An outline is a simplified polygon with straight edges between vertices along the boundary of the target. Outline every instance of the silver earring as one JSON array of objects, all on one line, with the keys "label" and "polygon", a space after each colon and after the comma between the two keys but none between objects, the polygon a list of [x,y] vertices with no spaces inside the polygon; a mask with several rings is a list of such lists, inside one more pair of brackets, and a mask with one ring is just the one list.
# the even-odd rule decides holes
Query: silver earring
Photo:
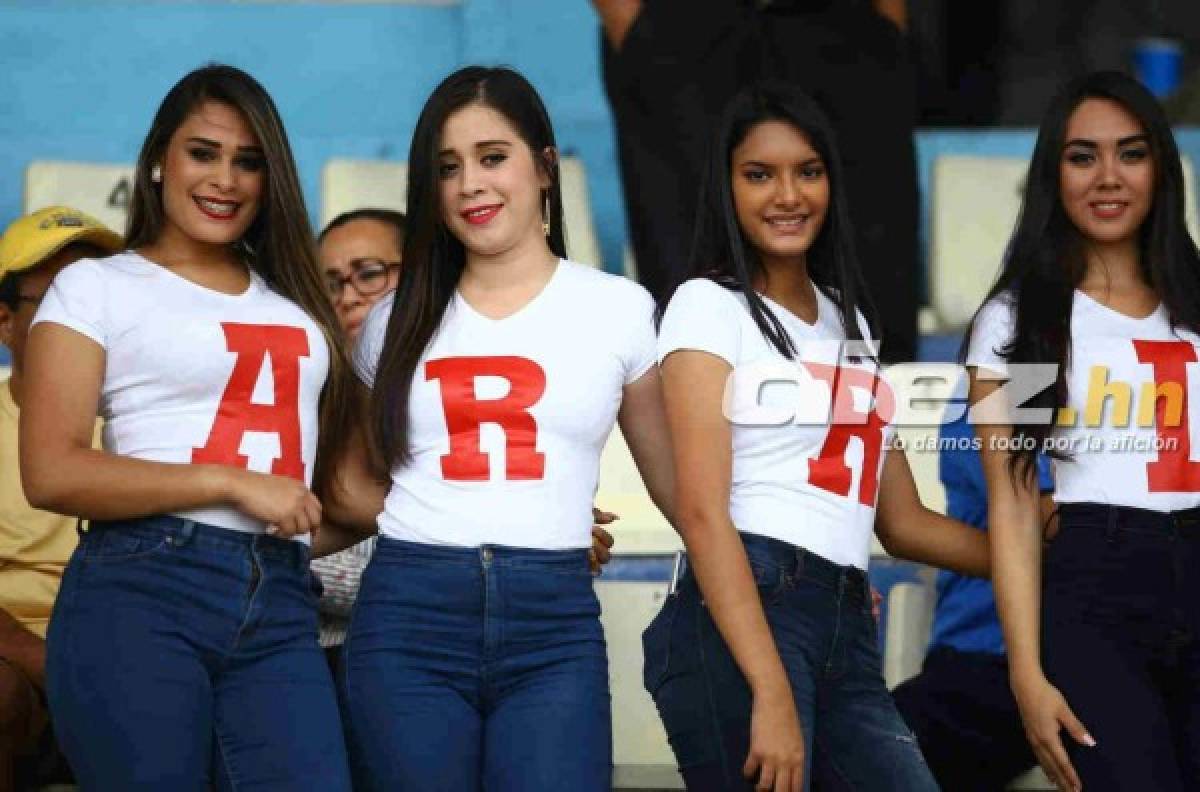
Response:
[{"label": "silver earring", "polygon": [[542,226],[544,235],[549,237],[550,233],[550,200],[548,192],[544,197],[543,212],[543,221]]},{"label": "silver earring", "polygon": [[150,177],[152,182],[157,183],[161,183],[162,179],[162,171],[161,166],[156,164],[152,167]]}]

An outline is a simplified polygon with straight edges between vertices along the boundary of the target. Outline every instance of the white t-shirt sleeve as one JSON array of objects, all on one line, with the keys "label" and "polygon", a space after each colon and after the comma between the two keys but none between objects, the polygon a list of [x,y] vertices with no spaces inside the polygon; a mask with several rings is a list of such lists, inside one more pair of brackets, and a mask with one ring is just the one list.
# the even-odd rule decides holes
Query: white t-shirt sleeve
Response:
[{"label": "white t-shirt sleeve", "polygon": [[660,362],[673,352],[679,350],[694,350],[708,352],[721,358],[735,367],[741,352],[741,325],[737,312],[741,308],[734,296],[721,286],[707,279],[694,279],[686,282],[678,288],[669,303],[660,326],[657,349]]},{"label": "white t-shirt sleeve", "polygon": [[629,319],[630,334],[623,361],[625,372],[624,384],[628,385],[638,380],[653,366],[657,363],[656,335],[654,325],[655,304],[653,299],[643,287],[636,286]]},{"label": "white t-shirt sleeve", "polygon": [[394,292],[382,299],[372,307],[364,321],[354,352],[354,363],[357,376],[369,387],[373,387],[391,313],[394,300]]},{"label": "white t-shirt sleeve", "polygon": [[1008,373],[1008,361],[1002,354],[1002,350],[1011,342],[1014,329],[1014,305],[1010,296],[1002,295],[988,301],[980,311],[975,321],[966,359],[967,366],[977,366],[1004,374]]},{"label": "white t-shirt sleeve", "polygon": [[82,259],[68,266],[56,276],[41,303],[32,323],[51,322],[65,326],[86,336],[107,349],[110,330],[107,317],[105,278],[99,262],[89,259]]}]

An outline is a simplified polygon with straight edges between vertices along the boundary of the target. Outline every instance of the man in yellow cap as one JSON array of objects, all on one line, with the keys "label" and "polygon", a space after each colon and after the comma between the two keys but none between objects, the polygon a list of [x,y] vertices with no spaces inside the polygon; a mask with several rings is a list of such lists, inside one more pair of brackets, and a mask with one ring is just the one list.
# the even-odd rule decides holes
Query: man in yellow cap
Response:
[{"label": "man in yellow cap", "polygon": [[0,238],[0,341],[11,353],[11,376],[0,384],[0,792],[10,792],[30,784],[56,780],[63,769],[49,728],[44,689],[45,633],[61,577],[77,541],[74,519],[33,509],[24,498],[19,474],[17,425],[22,396],[25,338],[41,300],[57,272],[80,258],[104,257],[124,248],[121,237],[90,216],[68,207],[49,207],[16,220]]}]

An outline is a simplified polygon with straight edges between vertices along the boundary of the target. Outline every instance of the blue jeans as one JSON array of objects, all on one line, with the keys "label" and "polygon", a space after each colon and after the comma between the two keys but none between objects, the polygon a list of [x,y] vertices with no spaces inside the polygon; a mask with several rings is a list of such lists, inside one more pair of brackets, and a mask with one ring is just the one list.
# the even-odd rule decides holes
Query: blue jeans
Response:
[{"label": "blue jeans", "polygon": [[605,792],[611,789],[611,723],[606,650],[585,550],[551,551],[490,546],[475,548],[442,547],[382,538],[365,572],[345,645],[344,674],[348,736],[357,791],[537,792],[564,789]]},{"label": "blue jeans", "polygon": [[1157,792],[1200,792],[1200,508],[1173,514],[1095,504],[1065,504],[1060,507],[1060,529],[1044,555],[1041,632],[1044,671],[1097,742],[1097,748],[1083,747],[1063,732],[1063,742],[1087,792],[1145,789]]},{"label": "blue jeans", "polygon": [[[868,585],[862,570],[840,566],[798,547],[773,539],[742,533],[769,627],[789,678],[806,743],[805,790],[810,784],[824,792],[890,790],[934,792],[938,789],[913,736],[901,718],[884,684]],[[689,791],[751,790],[754,786],[741,775],[749,751],[752,702],[751,690],[709,614],[690,569],[643,635],[645,685],[655,701]]]},{"label": "blue jeans", "polygon": [[206,791],[213,782],[221,789],[290,792],[299,789],[349,791],[349,774],[332,679],[317,643],[316,598],[308,579],[308,548],[300,543],[262,535],[255,536],[168,516],[91,524],[66,569],[50,625],[47,644],[47,694],[56,732],[83,791]]}]

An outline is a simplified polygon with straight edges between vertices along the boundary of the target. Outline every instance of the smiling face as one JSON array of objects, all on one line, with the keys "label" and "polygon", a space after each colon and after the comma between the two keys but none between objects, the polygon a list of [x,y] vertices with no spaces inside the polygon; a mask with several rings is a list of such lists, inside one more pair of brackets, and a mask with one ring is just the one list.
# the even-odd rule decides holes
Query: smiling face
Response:
[{"label": "smiling face", "polygon": [[772,120],[759,123],[752,127],[732,153],[730,166],[732,190],[738,221],[747,239],[756,250],[764,267],[803,265],[806,255],[821,229],[829,206],[830,188],[826,166],[806,135],[787,122]]},{"label": "smiling face", "polygon": [[161,194],[165,219],[162,241],[220,246],[228,246],[241,239],[257,215],[265,186],[266,172],[261,146],[242,114],[229,104],[211,100],[202,103],[189,115],[170,138],[161,162]]},{"label": "smiling face", "polygon": [[[351,340],[357,339],[362,324],[371,307],[396,287],[401,256],[400,240],[396,228],[379,220],[363,218],[348,222],[326,231],[319,244],[319,256],[323,272],[331,288],[331,293],[340,323]],[[369,293],[364,296],[359,289]],[[337,284],[336,292],[332,287]]]},{"label": "smiling face", "polygon": [[1095,244],[1119,244],[1133,242],[1152,205],[1155,182],[1155,167],[1145,128],[1121,105],[1109,99],[1089,98],[1080,103],[1068,120],[1060,167],[1060,196],[1065,213],[1084,238]]},{"label": "smiling face", "polygon": [[450,231],[471,254],[488,257],[501,255],[517,249],[546,244],[542,228],[542,191],[550,186],[548,177],[535,161],[533,152],[503,115],[489,107],[477,103],[466,106],[450,115],[443,126],[440,140],[438,169],[443,220]]}]

